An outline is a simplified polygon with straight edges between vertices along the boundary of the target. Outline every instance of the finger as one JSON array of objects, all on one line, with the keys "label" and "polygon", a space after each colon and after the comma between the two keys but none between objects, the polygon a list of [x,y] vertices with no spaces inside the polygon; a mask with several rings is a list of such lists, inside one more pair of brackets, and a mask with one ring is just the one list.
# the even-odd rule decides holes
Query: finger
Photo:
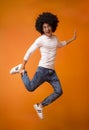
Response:
[{"label": "finger", "polygon": [[76,28],[74,31],[74,35],[76,35]]}]

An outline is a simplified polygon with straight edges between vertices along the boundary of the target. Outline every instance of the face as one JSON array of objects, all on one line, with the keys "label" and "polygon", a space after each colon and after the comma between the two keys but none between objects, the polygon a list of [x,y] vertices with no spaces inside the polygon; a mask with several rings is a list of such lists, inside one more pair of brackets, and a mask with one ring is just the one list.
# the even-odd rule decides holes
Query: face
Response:
[{"label": "face", "polygon": [[46,36],[51,37],[52,35],[52,28],[48,23],[44,23],[43,26],[43,31]]}]

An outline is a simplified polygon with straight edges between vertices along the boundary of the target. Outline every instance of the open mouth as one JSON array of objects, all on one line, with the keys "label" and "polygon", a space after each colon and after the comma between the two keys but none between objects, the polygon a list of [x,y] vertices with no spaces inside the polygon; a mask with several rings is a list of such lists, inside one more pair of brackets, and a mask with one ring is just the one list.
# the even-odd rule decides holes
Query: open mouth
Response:
[{"label": "open mouth", "polygon": [[45,33],[50,33],[50,31],[49,31]]},{"label": "open mouth", "polygon": [[53,34],[49,31],[44,33],[48,36],[51,36]]},{"label": "open mouth", "polygon": [[49,31],[47,31],[46,34],[51,34],[51,32]]}]

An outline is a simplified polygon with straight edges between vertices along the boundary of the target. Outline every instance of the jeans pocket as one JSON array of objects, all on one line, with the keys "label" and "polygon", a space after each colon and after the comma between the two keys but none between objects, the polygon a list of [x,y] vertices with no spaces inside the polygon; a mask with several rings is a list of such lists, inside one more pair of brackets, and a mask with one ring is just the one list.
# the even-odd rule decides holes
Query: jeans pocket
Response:
[{"label": "jeans pocket", "polygon": [[54,72],[54,70],[50,70],[49,68],[49,75],[52,75]]}]

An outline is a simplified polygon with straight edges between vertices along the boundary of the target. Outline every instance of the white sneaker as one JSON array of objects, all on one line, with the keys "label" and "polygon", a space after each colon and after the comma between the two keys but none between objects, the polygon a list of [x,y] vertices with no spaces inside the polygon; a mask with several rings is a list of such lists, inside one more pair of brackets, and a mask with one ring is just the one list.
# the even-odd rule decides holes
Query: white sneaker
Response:
[{"label": "white sneaker", "polygon": [[22,64],[20,64],[14,67],[10,70],[10,74],[12,74],[19,73],[20,67],[21,69]]},{"label": "white sneaker", "polygon": [[35,103],[34,108],[36,111],[40,119],[43,119],[42,107],[39,106],[41,105],[36,104]]}]

